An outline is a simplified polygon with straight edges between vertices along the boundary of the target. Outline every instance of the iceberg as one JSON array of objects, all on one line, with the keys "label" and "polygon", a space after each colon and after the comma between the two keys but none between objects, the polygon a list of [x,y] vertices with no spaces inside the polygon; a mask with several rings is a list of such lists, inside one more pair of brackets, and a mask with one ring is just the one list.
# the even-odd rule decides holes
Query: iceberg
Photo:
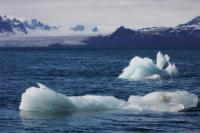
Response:
[{"label": "iceberg", "polygon": [[186,109],[197,107],[198,101],[198,97],[195,95],[185,91],[165,92],[153,92],[148,94],[144,96],[130,96],[128,101],[122,100],[117,98],[113,96],[99,96],[95,95],[73,96],[67,96],[56,92],[50,89],[44,85],[38,83],[38,87],[31,87],[26,90],[22,95],[20,104],[19,109],[23,111],[40,112],[44,113],[45,112],[51,112],[58,113],[62,112],[67,113],[90,111],[103,111],[114,110],[137,111],[154,111],[175,112],[182,111]]},{"label": "iceberg", "polygon": [[196,95],[189,93],[185,91],[176,91],[172,92],[153,92],[148,94],[144,96],[130,96],[128,100],[127,104],[125,107],[125,109],[135,109],[135,107],[140,110],[147,110],[163,112],[176,112],[186,110],[197,106],[198,102],[198,98]]},{"label": "iceberg", "polygon": [[71,112],[75,110],[75,107],[71,100],[64,95],[56,92],[47,88],[45,85],[38,83],[37,82],[38,87],[31,87],[27,89],[25,93],[22,94],[22,98],[19,109],[22,110],[40,112],[55,112],[53,111],[60,112]]},{"label": "iceberg", "polygon": [[68,97],[64,95],[51,90],[44,85],[39,83],[37,83],[38,87],[31,87],[26,90],[26,92],[22,94],[22,99],[19,108],[21,110],[27,111],[46,112],[67,112],[82,111],[86,111],[109,110],[117,108],[123,105],[124,105],[125,102],[116,98],[112,96],[97,96],[93,95],[77,96],[70,96]]},{"label": "iceberg", "polygon": [[159,79],[167,77],[174,77],[178,75],[178,70],[176,66],[176,65],[170,62],[170,57],[166,54],[167,55],[163,55],[160,51],[157,54],[157,62],[155,63],[149,58],[142,58],[137,56],[131,59],[130,63],[129,63],[128,67],[124,68],[122,73],[120,74],[118,78],[131,80],[138,81],[152,79]]}]

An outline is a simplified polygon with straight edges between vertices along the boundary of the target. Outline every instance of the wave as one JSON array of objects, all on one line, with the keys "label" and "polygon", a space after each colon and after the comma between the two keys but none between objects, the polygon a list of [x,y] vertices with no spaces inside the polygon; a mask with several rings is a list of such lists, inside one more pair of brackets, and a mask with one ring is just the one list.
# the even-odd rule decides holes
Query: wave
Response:
[{"label": "wave", "polygon": [[144,96],[130,96],[128,101],[122,100],[112,96],[97,96],[93,95],[77,96],[66,96],[60,93],[58,93],[48,88],[44,85],[38,83],[38,87],[31,87],[26,90],[22,95],[21,101],[19,109],[23,111],[46,112],[63,112],[70,113],[68,112],[91,111],[95,111],[118,110],[141,111],[155,111],[172,112],[176,112],[196,107],[198,103],[198,97],[195,95],[185,91],[163,92],[153,92],[148,94]]},{"label": "wave", "polygon": [[160,79],[166,77],[173,77],[178,75],[178,70],[175,64],[172,64],[170,61],[170,57],[166,54],[167,55],[163,55],[160,51],[157,54],[157,61],[155,65],[152,60],[153,59],[147,58],[142,58],[137,56],[131,59],[129,66],[124,69],[123,70],[122,74],[120,74],[118,78],[119,78],[138,81],[150,79]]}]

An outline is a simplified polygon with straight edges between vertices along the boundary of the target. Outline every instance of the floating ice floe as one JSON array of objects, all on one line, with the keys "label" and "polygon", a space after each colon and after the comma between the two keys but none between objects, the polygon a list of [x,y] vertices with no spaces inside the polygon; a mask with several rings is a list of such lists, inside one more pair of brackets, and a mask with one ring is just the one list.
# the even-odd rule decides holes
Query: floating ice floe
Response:
[{"label": "floating ice floe", "polygon": [[62,94],[56,92],[52,90],[41,84],[38,84],[39,87],[31,87],[26,90],[22,95],[21,101],[19,109],[24,111],[43,112],[54,112],[56,113],[61,112],[65,112],[67,113],[72,112],[93,111],[118,110],[141,111],[157,111],[172,112],[176,112],[192,108],[197,106],[198,102],[198,97],[195,95],[185,91],[165,92],[153,92],[148,94],[144,96],[130,96],[128,101],[123,100],[116,98],[112,96],[97,96],[93,95],[77,96],[66,96]]},{"label": "floating ice floe", "polygon": [[130,60],[129,66],[124,69],[123,70],[122,74],[119,75],[119,78],[125,79],[138,81],[150,79],[160,79],[166,77],[173,77],[178,75],[178,70],[175,64],[173,64],[170,62],[170,58],[168,55],[164,55],[159,51],[157,54],[157,61],[154,65],[154,62],[149,58],[142,58],[137,56]]}]

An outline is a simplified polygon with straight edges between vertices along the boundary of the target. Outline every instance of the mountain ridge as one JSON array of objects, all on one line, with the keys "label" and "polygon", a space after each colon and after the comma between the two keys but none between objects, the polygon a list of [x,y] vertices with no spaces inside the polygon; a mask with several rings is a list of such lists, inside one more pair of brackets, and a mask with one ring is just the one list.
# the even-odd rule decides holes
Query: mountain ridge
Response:
[{"label": "mountain ridge", "polygon": [[200,48],[200,18],[199,16],[183,24],[178,25],[174,27],[149,27],[136,30],[130,29],[123,26],[122,26],[118,28],[111,34],[106,36],[102,36],[92,37],[84,41],[85,45],[86,43],[88,47],[155,47],[164,46],[168,47],[181,46],[199,46]]},{"label": "mountain ridge", "polygon": [[40,21],[36,19],[26,20],[20,20],[16,18],[11,18],[4,15],[5,16],[1,15],[0,16],[0,33],[11,34],[15,34],[19,33],[28,34],[32,29],[32,31],[37,30],[42,30],[46,31],[55,30],[59,28],[55,26],[51,26]]}]

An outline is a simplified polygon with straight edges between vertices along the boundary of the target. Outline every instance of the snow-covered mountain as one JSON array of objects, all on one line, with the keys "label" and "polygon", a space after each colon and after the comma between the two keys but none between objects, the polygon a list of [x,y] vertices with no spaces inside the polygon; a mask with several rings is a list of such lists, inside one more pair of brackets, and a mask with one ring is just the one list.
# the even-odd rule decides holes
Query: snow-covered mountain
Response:
[{"label": "snow-covered mountain", "polygon": [[55,26],[52,26],[45,24],[41,22],[36,19],[32,19],[28,21],[26,21],[24,22],[25,26],[30,29],[33,30],[38,30],[36,29],[43,30],[48,30],[46,31],[50,30],[54,30],[59,28]]},{"label": "snow-covered mountain", "polygon": [[194,27],[200,27],[200,16],[198,16],[194,18],[190,21],[184,24],[181,24],[177,26],[179,27],[187,27],[185,26]]},{"label": "snow-covered mountain", "polygon": [[81,32],[85,31],[85,26],[83,25],[78,25],[74,27],[69,28],[71,29],[70,30],[77,32]]},{"label": "snow-covered mountain", "polygon": [[122,26],[120,27],[115,31],[111,34],[107,36],[104,36],[92,37],[85,41],[86,44],[93,47],[99,46],[102,47],[155,47],[165,46],[167,47],[192,46],[199,46],[200,48],[200,16],[199,16],[186,23],[173,27],[156,27],[144,28],[137,30],[129,29]]},{"label": "snow-covered mountain", "polygon": [[18,34],[27,34],[32,31],[41,30],[46,31],[55,30],[59,28],[55,26],[51,26],[47,24],[46,24],[35,19],[29,20],[21,20],[16,18],[12,18],[5,16],[0,15],[0,34],[5,34],[9,35]]},{"label": "snow-covered mountain", "polygon": [[94,32],[98,32],[99,30],[97,26],[96,26],[91,30]]},{"label": "snow-covered mountain", "polygon": [[9,17],[2,15],[0,15],[0,37],[13,37],[14,34],[16,36],[14,37],[19,37],[24,36],[24,35],[29,37],[38,36],[94,36],[111,33],[113,30],[111,31],[107,28],[103,26],[97,26],[84,24],[79,24],[74,26],[70,25],[60,26],[54,26],[46,24],[36,19],[27,19],[23,20],[18,18],[13,17]]},{"label": "snow-covered mountain", "polygon": [[91,27],[93,26],[89,26],[78,24],[80,25],[77,25],[73,27],[72,27],[69,29],[75,32],[99,32],[99,30],[97,26]]}]

